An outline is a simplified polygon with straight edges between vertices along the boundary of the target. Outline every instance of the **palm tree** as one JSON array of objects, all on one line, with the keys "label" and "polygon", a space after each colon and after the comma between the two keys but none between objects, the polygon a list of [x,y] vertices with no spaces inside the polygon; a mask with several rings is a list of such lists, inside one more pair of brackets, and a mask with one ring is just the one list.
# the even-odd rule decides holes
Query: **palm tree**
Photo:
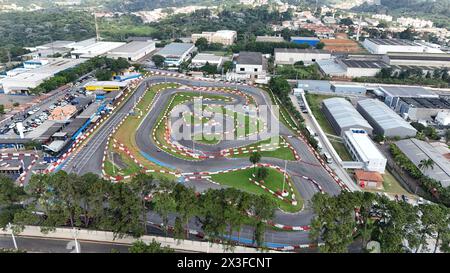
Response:
[{"label": "palm tree", "polygon": [[430,168],[433,169],[434,169],[434,161],[430,158],[428,159],[422,159],[418,165],[418,168],[423,171],[424,171]]}]

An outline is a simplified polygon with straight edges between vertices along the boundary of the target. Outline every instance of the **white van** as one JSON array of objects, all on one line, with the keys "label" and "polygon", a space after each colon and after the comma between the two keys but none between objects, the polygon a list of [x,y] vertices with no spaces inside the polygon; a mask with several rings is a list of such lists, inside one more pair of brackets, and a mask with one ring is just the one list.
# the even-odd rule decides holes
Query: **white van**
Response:
[{"label": "white van", "polygon": [[330,164],[334,161],[333,160],[329,153],[328,152],[324,152],[323,155],[324,158],[327,163]]}]

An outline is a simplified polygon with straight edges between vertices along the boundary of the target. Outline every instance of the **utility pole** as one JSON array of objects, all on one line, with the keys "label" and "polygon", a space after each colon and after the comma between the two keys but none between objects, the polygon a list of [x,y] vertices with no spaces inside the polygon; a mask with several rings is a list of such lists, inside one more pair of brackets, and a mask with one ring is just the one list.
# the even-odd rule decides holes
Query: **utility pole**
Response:
[{"label": "utility pole", "polygon": [[97,16],[95,12],[94,13],[94,18],[95,26],[96,36],[96,40],[97,42],[100,41],[100,36],[98,26],[97,20]]},{"label": "utility pole", "polygon": [[76,253],[81,253],[79,244],[77,239],[77,235],[78,231],[74,228],[73,229],[74,239],[75,243],[75,247]]},{"label": "utility pole", "polygon": [[111,155],[112,165],[114,176],[116,174],[114,160],[113,152],[111,150],[110,157]]},{"label": "utility pole", "polygon": [[287,172],[287,160],[285,160],[285,165],[283,177],[283,182],[282,191],[281,195],[284,196],[285,196],[285,184]]}]

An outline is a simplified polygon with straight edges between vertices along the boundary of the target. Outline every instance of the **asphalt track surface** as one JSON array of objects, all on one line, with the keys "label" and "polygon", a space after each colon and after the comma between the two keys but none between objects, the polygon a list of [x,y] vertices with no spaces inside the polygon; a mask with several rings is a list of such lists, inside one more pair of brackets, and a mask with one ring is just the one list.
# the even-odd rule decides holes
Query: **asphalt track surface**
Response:
[{"label": "asphalt track surface", "polygon": [[[66,160],[62,168],[66,171],[81,174],[91,172],[101,175],[101,165],[103,154],[108,136],[125,115],[133,109],[134,103],[146,90],[150,84],[154,84],[167,82],[178,83],[184,86],[207,87],[226,87],[237,88],[241,91],[251,95],[259,106],[264,105],[272,105],[270,97],[265,91],[253,86],[228,84],[221,82],[212,82],[165,76],[151,76],[143,81],[125,103],[107,120],[101,126],[91,137],[88,142]],[[288,161],[287,170],[305,203],[303,210],[297,213],[287,213],[277,210],[274,222],[285,225],[296,226],[308,225],[313,217],[308,201],[319,191],[310,181],[306,180],[301,176],[306,176],[313,179],[322,186],[324,192],[333,195],[338,194],[341,189],[310,151],[304,141],[294,136],[293,132],[285,126],[282,122],[278,122],[280,135],[284,136],[297,152],[301,159],[297,161]],[[172,95],[178,92],[186,92],[186,90],[168,89],[155,96],[153,104],[149,112],[145,116],[136,132],[136,141],[138,148],[148,156],[169,166],[181,172],[209,172],[249,166],[248,158],[232,158],[219,157],[197,161],[190,161],[178,158],[162,151],[153,141],[151,134],[161,112],[165,109]],[[278,247],[285,245],[299,245],[309,243],[308,231],[281,231],[267,228],[265,240],[269,246]],[[185,185],[195,187],[197,191],[221,187],[206,181],[196,181],[191,180]],[[241,241],[251,240],[253,232],[253,227],[244,227],[240,234]],[[285,163],[282,159],[268,158],[263,158],[261,163],[267,163],[284,168]],[[150,211],[149,220],[156,223],[161,222],[160,217]],[[190,229],[200,230],[200,225],[194,218],[190,225]],[[223,93],[202,91],[202,93],[212,93],[222,95],[227,95]],[[241,146],[244,142],[238,140],[235,146]],[[202,145],[196,144],[196,149],[201,149]],[[233,103],[237,103],[239,99],[234,98]],[[182,144],[190,145],[189,141]],[[269,129],[272,124],[268,123]]]}]

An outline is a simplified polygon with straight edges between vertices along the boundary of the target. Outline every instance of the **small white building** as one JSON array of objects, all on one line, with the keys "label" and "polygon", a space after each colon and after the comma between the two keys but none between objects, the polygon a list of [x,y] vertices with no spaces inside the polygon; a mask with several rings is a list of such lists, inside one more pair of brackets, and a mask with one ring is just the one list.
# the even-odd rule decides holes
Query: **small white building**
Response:
[{"label": "small white building", "polygon": [[265,84],[269,81],[266,70],[266,61],[261,53],[257,52],[240,52],[238,56],[235,58],[234,65],[234,71],[226,74],[227,80],[232,81],[246,81],[258,83]]},{"label": "small white building", "polygon": [[202,53],[198,53],[191,61],[191,66],[194,67],[201,67],[207,64],[208,63],[211,65],[216,65],[217,67],[221,67],[223,63],[223,57],[212,54]]},{"label": "small white building", "polygon": [[360,162],[364,163],[364,170],[369,171],[375,171],[384,174],[387,161],[386,157],[382,154],[370,138],[366,131],[362,129],[355,128],[344,132],[342,136],[346,147],[349,152],[354,160]]},{"label": "small white building", "polygon": [[155,42],[151,41],[133,41],[131,42],[116,48],[108,52],[107,57],[116,59],[121,58],[127,59],[129,61],[136,61],[142,58],[155,50]]},{"label": "small white building", "polygon": [[314,63],[318,60],[331,59],[331,54],[329,51],[316,49],[312,49],[284,48],[276,48],[274,51],[275,64],[280,65],[291,65],[297,62],[301,61],[305,64],[310,64]]}]

